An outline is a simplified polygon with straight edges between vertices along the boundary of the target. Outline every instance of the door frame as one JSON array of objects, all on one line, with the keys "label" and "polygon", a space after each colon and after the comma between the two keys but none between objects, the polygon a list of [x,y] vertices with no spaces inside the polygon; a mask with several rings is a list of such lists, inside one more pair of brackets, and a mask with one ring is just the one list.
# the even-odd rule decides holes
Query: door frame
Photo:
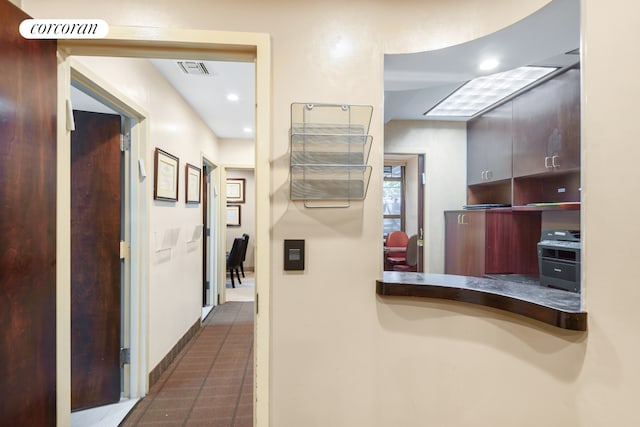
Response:
[{"label": "door frame", "polygon": [[[146,376],[140,374],[146,371],[146,357],[141,357],[141,352],[147,352],[139,337],[146,337],[146,325],[142,321],[140,302],[145,300],[142,294],[141,270],[144,266],[143,259],[148,259],[148,247],[142,244],[146,240],[147,232],[146,215],[142,215],[146,207],[137,202],[142,198],[146,188],[141,184],[137,159],[139,154],[148,151],[148,131],[147,112],[74,58],[69,58],[69,85],[81,86],[95,98],[115,111],[121,116],[126,124],[123,130],[131,135],[131,147],[124,151],[124,192],[122,196],[124,202],[123,219],[125,248],[122,286],[124,301],[122,308],[123,320],[123,331],[121,339],[124,346],[130,349],[130,364],[124,366],[124,382],[122,386],[124,397],[135,398],[143,396],[146,389]],[[141,221],[133,220],[142,217]]]},{"label": "door frame", "polygon": [[[254,330],[254,425],[260,426],[269,424],[270,282],[271,257],[269,248],[271,216],[270,194],[271,112],[271,42],[269,34],[197,30],[186,30],[132,27],[111,27],[108,36],[103,39],[76,40],[58,40],[57,127],[57,189],[56,226],[58,235],[56,253],[58,267],[56,273],[56,323],[57,425],[70,425],[70,187],[70,134],[67,129],[66,116],[69,93],[71,68],[69,56],[74,55],[188,59],[247,61],[255,61],[256,67],[256,142],[255,146],[256,208],[262,214],[256,217],[256,246],[255,269],[256,297],[261,296],[262,304],[256,299]],[[140,344],[139,352],[140,372],[130,375],[139,378],[138,388],[143,396],[147,390],[147,333],[149,272],[148,251],[148,220],[150,200],[150,179],[134,185],[136,191],[130,195],[138,208],[136,220],[142,225],[138,235],[139,249],[135,255],[141,267],[136,273],[140,286],[137,302],[132,300],[132,305],[139,306],[140,334],[131,338]],[[138,149],[138,158],[150,165],[150,150]],[[136,131],[143,136],[149,135],[148,121]]]},{"label": "door frame", "polygon": [[207,214],[209,227],[210,231],[208,237],[206,228],[202,231],[206,242],[207,251],[206,255],[208,278],[210,286],[207,301],[207,306],[215,307],[220,303],[219,296],[219,270],[226,268],[221,263],[219,255],[219,246],[218,242],[220,238],[220,214],[221,210],[220,205],[220,173],[221,167],[217,164],[209,159],[202,153],[202,164],[212,168],[208,176],[209,181],[205,189],[207,192],[207,206],[203,206],[203,209],[210,209]]}]

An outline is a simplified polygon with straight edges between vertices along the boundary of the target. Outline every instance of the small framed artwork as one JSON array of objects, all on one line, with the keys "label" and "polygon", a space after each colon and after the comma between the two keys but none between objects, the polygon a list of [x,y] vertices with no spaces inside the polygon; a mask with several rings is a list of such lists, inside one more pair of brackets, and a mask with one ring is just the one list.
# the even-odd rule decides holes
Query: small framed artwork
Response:
[{"label": "small framed artwork", "polygon": [[228,178],[226,182],[226,194],[228,203],[245,203],[245,178]]},{"label": "small framed artwork", "polygon": [[185,176],[186,188],[185,186],[186,202],[188,204],[197,204],[201,201],[200,197],[201,191],[201,169],[188,163],[187,162],[185,170]]},{"label": "small framed artwork", "polygon": [[154,159],[154,199],[158,200],[173,201],[178,201],[179,161],[178,158],[156,147]]},{"label": "small framed artwork", "polygon": [[239,205],[228,205],[226,208],[226,226],[241,226],[241,213]]}]

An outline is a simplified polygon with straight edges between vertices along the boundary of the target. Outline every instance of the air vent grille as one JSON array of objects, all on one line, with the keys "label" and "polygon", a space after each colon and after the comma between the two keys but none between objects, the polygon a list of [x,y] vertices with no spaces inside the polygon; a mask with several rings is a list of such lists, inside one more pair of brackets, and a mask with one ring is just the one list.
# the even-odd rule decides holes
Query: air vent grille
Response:
[{"label": "air vent grille", "polygon": [[189,61],[178,61],[177,63],[179,68],[186,74],[193,75],[212,75],[212,73],[208,70],[206,66],[203,62]]}]

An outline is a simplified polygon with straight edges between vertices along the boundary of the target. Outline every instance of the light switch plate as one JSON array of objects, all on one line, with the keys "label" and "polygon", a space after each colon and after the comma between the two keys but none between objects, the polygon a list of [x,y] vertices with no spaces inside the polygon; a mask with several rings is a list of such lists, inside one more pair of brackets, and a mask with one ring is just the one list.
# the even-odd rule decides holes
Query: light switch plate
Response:
[{"label": "light switch plate", "polygon": [[293,240],[289,239],[284,241],[284,271],[299,271],[304,270],[305,266],[305,240],[299,240],[301,239]]}]

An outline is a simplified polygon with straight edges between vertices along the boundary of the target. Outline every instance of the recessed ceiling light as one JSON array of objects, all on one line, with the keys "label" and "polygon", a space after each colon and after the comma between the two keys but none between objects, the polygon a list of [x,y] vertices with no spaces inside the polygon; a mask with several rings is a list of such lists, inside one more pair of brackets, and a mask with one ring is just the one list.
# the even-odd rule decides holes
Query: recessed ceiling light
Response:
[{"label": "recessed ceiling light", "polygon": [[430,110],[423,114],[428,117],[438,116],[465,117],[471,117],[484,110],[558,69],[551,67],[521,67],[509,71],[496,73],[470,80]]},{"label": "recessed ceiling light", "polygon": [[490,58],[485,60],[480,63],[479,68],[480,70],[484,71],[488,71],[496,68],[499,64],[498,60],[494,58]]},{"label": "recessed ceiling light", "polygon": [[234,102],[239,100],[239,96],[236,94],[231,93],[233,94],[228,94],[227,97],[228,100]]},{"label": "recessed ceiling light", "polygon": [[252,132],[252,128],[250,127],[244,127],[243,130],[245,133],[250,133]]}]

